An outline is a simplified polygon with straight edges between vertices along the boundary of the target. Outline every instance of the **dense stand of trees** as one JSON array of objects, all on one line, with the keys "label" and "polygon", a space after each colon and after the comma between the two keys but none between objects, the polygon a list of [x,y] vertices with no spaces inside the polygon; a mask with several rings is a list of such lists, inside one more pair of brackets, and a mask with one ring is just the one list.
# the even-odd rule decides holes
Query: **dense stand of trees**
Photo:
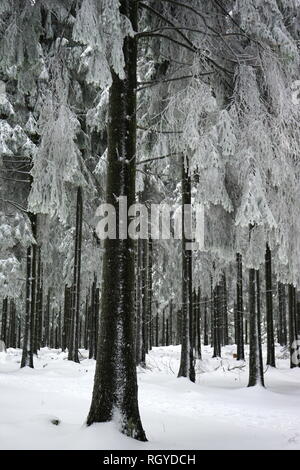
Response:
[{"label": "dense stand of trees", "polygon": [[[89,349],[89,357],[97,360],[93,394],[87,425],[118,419],[121,431],[135,439],[146,440],[138,410],[136,366],[147,367],[147,354],[153,347],[181,344],[179,376],[195,381],[195,362],[201,359],[203,345],[212,345],[214,358],[222,357],[222,346],[236,343],[236,360],[245,361],[245,344],[249,343],[249,386],[264,385],[262,342],[267,344],[267,365],[276,367],[275,342],[290,350],[291,367],[297,366],[295,346],[300,329],[299,203],[299,170],[295,157],[300,151],[299,108],[287,91],[293,89],[300,62],[297,47],[300,29],[296,2],[213,0],[76,1],[6,0],[0,10],[0,254],[1,338],[8,346],[22,348],[21,367],[32,367],[41,347],[62,348],[71,361],[80,362],[80,348]],[[147,206],[164,201],[171,206],[188,206],[200,202],[204,208],[205,246],[190,250],[195,240],[184,231],[184,220],[192,226],[192,214],[181,212],[181,240],[155,239],[151,230],[156,221],[148,219],[148,238],[127,238],[129,225],[135,217],[124,218],[118,202],[126,196],[128,207],[138,202]],[[115,227],[116,237],[98,238],[96,209],[102,201],[111,205],[121,223]]]}]

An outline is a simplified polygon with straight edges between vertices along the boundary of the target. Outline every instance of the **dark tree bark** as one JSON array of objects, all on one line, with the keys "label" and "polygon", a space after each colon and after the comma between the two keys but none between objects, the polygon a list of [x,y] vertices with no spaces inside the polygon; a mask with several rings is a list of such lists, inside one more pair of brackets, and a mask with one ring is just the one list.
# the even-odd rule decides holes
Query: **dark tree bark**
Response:
[{"label": "dark tree bark", "polygon": [[99,328],[100,308],[100,288],[98,287],[96,288],[95,301],[95,326],[94,345],[94,356],[95,360],[97,358],[98,348]]},{"label": "dark tree bark", "polygon": [[65,284],[64,297],[64,317],[63,321],[62,338],[62,348],[64,352],[67,348],[69,335],[70,334],[71,312],[71,288],[66,285]]},{"label": "dark tree bark", "polygon": [[209,345],[208,326],[208,301],[207,297],[205,297],[204,304],[204,318],[203,322],[204,338],[204,345],[207,346]]},{"label": "dark tree bark", "polygon": [[197,332],[196,323],[196,314],[197,316],[196,307],[197,300],[196,297],[196,291],[197,290],[193,289],[192,294],[192,300],[193,304],[192,311],[192,341],[193,353],[196,358],[196,330]]},{"label": "dark tree bark", "polygon": [[85,350],[88,350],[89,348],[89,319],[90,321],[89,314],[89,296],[87,293],[85,303],[85,314],[84,331],[83,346]]},{"label": "dark tree bark", "polygon": [[185,228],[187,225],[191,226],[191,178],[189,174],[188,159],[183,157],[182,158],[182,341],[180,367],[178,377],[187,377],[193,382],[195,382],[195,375],[193,351],[193,335],[192,331],[193,313],[192,279],[192,252],[189,245],[191,241],[186,234]]},{"label": "dark tree bark", "polygon": [[182,310],[178,310],[177,313],[177,344],[181,344],[182,342]]},{"label": "dark tree bark", "polygon": [[[124,221],[125,234],[118,231],[116,240],[106,238],[103,265],[103,290],[101,298],[101,324],[92,403],[87,420],[87,424],[110,421],[114,417],[118,420],[123,433],[141,441],[147,440],[141,423],[138,406],[134,340],[134,289],[135,285],[134,254],[134,241],[127,237],[128,221]],[[135,177],[136,131],[137,44],[135,37],[126,37],[124,41],[125,79],[120,79],[112,70],[112,83],[109,95],[108,152],[107,181],[107,203],[114,205],[119,219],[119,209],[117,201],[118,196],[127,196],[127,203],[130,207],[135,201]],[[120,0],[120,12],[131,21],[133,29],[137,32],[137,3],[129,0]]]},{"label": "dark tree bark", "polygon": [[258,343],[259,351],[259,357],[260,373],[261,383],[264,384],[264,377],[263,362],[262,347],[262,343],[261,322],[261,299],[260,278],[260,272],[258,269],[256,272],[256,288],[257,292],[256,296],[257,318]]},{"label": "dark tree bark", "polygon": [[279,282],[278,283],[278,303],[279,309],[278,330],[278,342],[283,346],[287,345],[287,326],[286,305],[286,292],[285,285]]},{"label": "dark tree bark", "polygon": [[[34,368],[33,359],[33,354],[37,352],[35,349],[34,339],[36,315],[36,256],[37,248],[36,244],[32,244],[27,250],[26,269],[26,303],[25,324],[25,328],[21,364],[21,368],[27,366]],[[30,220],[33,238],[34,237],[36,241],[37,234],[37,218],[36,214],[28,213],[28,216]]]},{"label": "dark tree bark", "polygon": [[268,244],[266,245],[265,262],[265,271],[266,293],[266,309],[267,331],[267,364],[273,367],[276,367],[275,360],[275,353],[274,330],[273,316],[272,281],[272,266],[271,251]]},{"label": "dark tree bark", "polygon": [[223,343],[224,345],[228,345],[229,341],[228,322],[228,300],[226,275],[224,271],[222,278],[222,283],[223,303]]},{"label": "dark tree bark", "polygon": [[8,299],[7,297],[3,299],[2,306],[2,312],[1,331],[1,340],[4,341],[4,342],[6,346],[7,340],[7,333],[8,307]]},{"label": "dark tree bark", "polygon": [[219,285],[218,285],[214,287],[213,296],[213,305],[214,311],[213,316],[214,320],[213,325],[213,339],[214,337],[213,344],[214,347],[213,352],[213,357],[221,357],[221,348],[220,333],[221,329],[220,320],[221,315],[220,314],[220,290],[221,290]]},{"label": "dark tree bark", "polygon": [[236,313],[236,333],[237,339],[236,337],[237,351],[237,360],[244,360],[244,343],[243,320],[244,315],[243,312],[243,279],[242,268],[243,270],[242,261],[242,254],[237,253],[236,257],[237,269],[237,290]]},{"label": "dark tree bark", "polygon": [[166,345],[166,329],[165,312],[165,307],[163,308],[162,323],[162,338],[161,345],[164,346]]},{"label": "dark tree bark", "polygon": [[233,310],[234,316],[234,341],[236,345],[238,341],[238,337],[237,316],[237,304],[235,301],[234,304]]},{"label": "dark tree bark", "polygon": [[299,356],[299,349],[297,341],[296,315],[295,306],[295,287],[291,284],[289,284],[288,287],[289,312],[289,336],[290,358],[290,368],[294,368],[300,365]]},{"label": "dark tree bark", "polygon": [[173,344],[173,302],[171,298],[169,305],[169,342],[172,346]]},{"label": "dark tree bark", "polygon": [[250,343],[249,366],[249,378],[248,387],[254,386],[258,384],[264,386],[264,381],[261,346],[260,327],[260,298],[259,275],[259,271],[255,271],[254,269],[249,269],[249,331]]},{"label": "dark tree bark", "polygon": [[142,288],[142,271],[141,267],[142,259],[142,240],[138,239],[136,244],[137,250],[136,258],[137,262],[136,271],[136,276],[135,280],[136,284],[135,289],[135,309],[136,313],[135,324],[135,341],[136,365],[145,365],[145,350],[143,346],[143,317],[142,308],[143,308],[141,296]]},{"label": "dark tree bark", "polygon": [[25,326],[23,342],[23,346],[21,364],[21,368],[28,366],[33,368],[33,352],[30,343],[31,336],[30,332],[31,326],[31,298],[32,293],[31,286],[31,279],[32,251],[32,247],[27,247],[26,266],[26,303],[25,322]]},{"label": "dark tree bark", "polygon": [[148,297],[147,295],[148,301],[148,322],[149,326],[148,330],[149,346],[150,351],[152,349],[153,341],[153,325],[152,320],[153,322],[152,315],[152,279],[153,271],[152,273],[153,267],[153,242],[151,236],[149,236],[148,247]]},{"label": "dark tree bark", "polygon": [[214,345],[214,295],[213,280],[213,276],[211,276],[210,279],[210,322],[210,342],[212,348]]},{"label": "dark tree bark", "polygon": [[51,299],[51,290],[52,289],[48,288],[46,303],[46,306],[44,320],[44,329],[43,344],[44,348],[45,346],[49,347],[50,345],[50,319]]},{"label": "dark tree bark", "polygon": [[80,288],[81,266],[82,229],[82,215],[83,209],[82,190],[79,186],[77,191],[76,214],[76,223],[75,242],[74,265],[73,283],[72,302],[72,312],[70,329],[68,353],[68,360],[70,360],[79,363],[79,357],[78,353],[79,345],[79,323],[80,301]]},{"label": "dark tree bark", "polygon": [[167,318],[166,321],[166,335],[165,346],[169,346],[169,318]]},{"label": "dark tree bark", "polygon": [[13,299],[11,299],[10,304],[10,317],[8,335],[7,342],[7,346],[9,347],[16,348],[17,339],[16,328],[16,308],[15,303]]},{"label": "dark tree bark", "polygon": [[148,329],[149,325],[148,306],[148,295],[147,262],[148,253],[147,250],[148,246],[147,240],[141,240],[141,247],[142,251],[141,256],[141,296],[142,302],[141,300],[142,312],[142,363],[144,367],[146,364],[146,355],[148,352]]},{"label": "dark tree bark", "polygon": [[41,248],[42,247],[38,246],[36,251],[37,257],[37,263],[36,286],[36,299],[35,314],[34,337],[34,350],[36,353],[39,348],[40,350],[41,342],[42,316],[43,311],[42,308],[43,299],[42,286],[42,276],[41,253]]},{"label": "dark tree bark", "polygon": [[201,360],[201,306],[201,294],[200,287],[198,287],[198,290],[196,296],[196,357]]}]

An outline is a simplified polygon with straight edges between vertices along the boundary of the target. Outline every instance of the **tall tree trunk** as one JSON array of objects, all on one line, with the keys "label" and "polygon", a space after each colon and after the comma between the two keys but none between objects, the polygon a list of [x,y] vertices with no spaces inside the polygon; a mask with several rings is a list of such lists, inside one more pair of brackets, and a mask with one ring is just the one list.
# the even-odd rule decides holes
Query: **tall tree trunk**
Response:
[{"label": "tall tree trunk", "polygon": [[159,316],[157,311],[156,316],[156,320],[155,337],[155,346],[158,347],[159,345]]},{"label": "tall tree trunk", "polygon": [[[264,386],[264,382],[261,347],[260,328],[260,302],[259,279],[259,271],[255,271],[254,269],[249,269],[249,331],[250,343],[249,366],[249,378],[248,387],[254,386],[258,384]],[[257,299],[257,306],[256,303],[256,297]]]},{"label": "tall tree trunk", "polygon": [[163,347],[164,346],[166,345],[166,330],[165,326],[166,328],[165,313],[165,307],[163,308],[162,321],[162,339],[161,343]]},{"label": "tall tree trunk", "polygon": [[173,345],[173,301],[174,300],[170,299],[169,308],[169,341],[170,345]]},{"label": "tall tree trunk", "polygon": [[10,317],[9,326],[8,343],[8,347],[16,348],[16,308],[15,303],[13,299],[11,299],[10,304]]},{"label": "tall tree trunk", "polygon": [[152,308],[152,278],[153,272],[152,274],[153,266],[153,242],[150,234],[148,244],[148,276],[147,274],[148,282],[148,293],[147,297],[148,301],[148,322],[149,326],[148,331],[149,341],[148,339],[149,344],[149,348],[151,351],[153,343],[153,339]]},{"label": "tall tree trunk", "polygon": [[32,254],[32,247],[27,247],[26,266],[26,300],[25,323],[25,327],[23,341],[23,346],[21,364],[21,368],[28,366],[33,368],[33,352],[30,346],[30,341],[31,337],[30,333],[31,323],[31,297],[32,293],[31,288],[32,284],[31,283],[31,276]]},{"label": "tall tree trunk", "polygon": [[266,294],[266,309],[267,331],[267,364],[273,367],[276,367],[275,360],[275,355],[274,332],[273,316],[272,281],[272,268],[271,251],[268,244],[266,245],[265,262],[265,272]]},{"label": "tall tree trunk", "polygon": [[200,308],[201,302],[201,294],[200,287],[198,287],[198,289],[196,297],[196,355],[198,359],[201,359],[201,306]]},{"label": "tall tree trunk", "polygon": [[92,359],[94,356],[94,349],[95,343],[94,338],[96,333],[95,328],[95,300],[96,290],[95,277],[94,279],[91,290],[91,303],[89,311],[89,359]]},{"label": "tall tree trunk", "polygon": [[286,292],[285,285],[280,282],[278,282],[278,303],[279,311],[278,332],[278,339],[279,343],[283,346],[287,345],[287,328],[286,307]]},{"label": "tall tree trunk", "polygon": [[243,270],[242,261],[242,254],[237,253],[236,257],[237,269],[237,291],[236,314],[236,333],[237,339],[236,337],[237,349],[237,360],[244,360],[244,343],[243,320],[243,279],[242,268]]},{"label": "tall tree trunk", "polygon": [[44,327],[43,346],[45,346],[49,347],[50,345],[50,319],[51,299],[51,288],[48,288],[47,296],[45,313],[44,322]]},{"label": "tall tree trunk", "polygon": [[[34,368],[33,359],[33,354],[36,353],[34,342],[34,338],[36,315],[36,254],[37,248],[35,242],[27,249],[26,272],[26,302],[25,325],[25,329],[23,345],[23,349],[21,363],[21,368],[27,366]],[[36,241],[37,233],[37,214],[27,213],[31,223],[32,234]]]},{"label": "tall tree trunk", "polygon": [[81,266],[82,231],[82,215],[83,209],[82,190],[79,186],[77,191],[76,214],[76,223],[75,242],[74,265],[73,283],[72,308],[72,312],[70,333],[69,337],[70,337],[68,352],[68,360],[70,360],[79,363],[78,348],[79,350],[79,323],[80,301],[80,288]]},{"label": "tall tree trunk", "polygon": [[226,275],[224,271],[222,278],[222,282],[223,302],[223,343],[224,345],[228,345],[229,341],[228,322],[228,305],[227,290],[227,286]]},{"label": "tall tree trunk", "polygon": [[137,254],[136,258],[137,262],[136,271],[135,301],[136,319],[135,331],[135,335],[136,365],[145,365],[145,351],[143,347],[143,319],[142,308],[143,308],[141,296],[142,288],[142,271],[141,267],[142,259],[142,240],[138,239],[136,244],[137,250]]},{"label": "tall tree trunk", "polygon": [[[106,238],[103,265],[103,290],[101,298],[101,321],[99,342],[92,403],[87,420],[88,425],[97,422],[107,422],[114,418],[118,420],[122,433],[142,441],[147,440],[141,423],[138,406],[134,340],[134,289],[135,285],[134,254],[134,241],[128,237],[128,221],[121,220],[126,233],[118,232],[116,241]],[[125,65],[124,69],[125,77],[122,81],[112,70],[112,83],[109,96],[107,191],[107,202],[115,207],[118,221],[120,215],[117,200],[119,196],[126,196],[128,207],[135,203],[135,177],[136,131],[137,43],[135,37],[125,37],[123,50]],[[137,32],[137,3],[130,0],[120,0],[120,12],[131,21],[133,29]]]},{"label": "tall tree trunk", "polygon": [[204,318],[203,322],[204,336],[204,345],[207,346],[208,346],[209,342],[208,329],[208,301],[207,297],[205,297],[204,304]]},{"label": "tall tree trunk", "polygon": [[219,285],[216,285],[214,289],[214,294],[213,300],[214,310],[213,335],[214,339],[213,344],[214,348],[213,353],[213,357],[221,357],[221,353],[220,332],[221,328],[220,327],[220,290],[221,290]]},{"label": "tall tree trunk", "polygon": [[42,319],[42,277],[41,254],[41,248],[39,245],[36,250],[36,255],[37,259],[36,262],[37,266],[36,281],[36,300],[35,313],[34,336],[34,351],[37,352],[41,345],[40,339],[41,340],[40,334]]},{"label": "tall tree trunk", "polygon": [[7,297],[3,299],[2,306],[2,312],[1,331],[1,340],[4,341],[5,345],[7,342],[7,328],[8,310],[8,299]]},{"label": "tall tree trunk", "polygon": [[[100,288],[98,287],[96,287],[95,300],[95,326],[94,345],[94,356],[95,360],[97,358],[98,350],[99,327],[100,311]],[[96,285],[97,283],[97,278],[96,280]]]},{"label": "tall tree trunk", "polygon": [[195,382],[195,375],[193,351],[193,347],[192,340],[193,336],[192,331],[193,309],[192,282],[192,252],[189,245],[191,241],[187,235],[185,228],[188,229],[191,225],[191,179],[189,172],[188,159],[183,157],[182,158],[182,341],[180,367],[178,375],[180,377],[187,377],[193,382]]},{"label": "tall tree trunk", "polygon": [[64,297],[64,317],[63,321],[62,338],[62,348],[64,352],[67,348],[70,331],[71,313],[71,288],[66,285],[65,284]]},{"label": "tall tree trunk", "polygon": [[291,284],[289,284],[288,287],[289,311],[289,336],[290,358],[290,368],[294,368],[300,365],[299,356],[299,349],[297,341],[296,326],[296,322],[295,299],[295,287]]},{"label": "tall tree trunk", "polygon": [[148,327],[149,323],[148,312],[148,293],[147,270],[147,262],[148,252],[147,248],[148,248],[147,240],[141,240],[141,247],[142,251],[141,256],[141,295],[142,303],[141,301],[142,309],[142,363],[144,367],[146,364],[146,355],[148,352]]}]

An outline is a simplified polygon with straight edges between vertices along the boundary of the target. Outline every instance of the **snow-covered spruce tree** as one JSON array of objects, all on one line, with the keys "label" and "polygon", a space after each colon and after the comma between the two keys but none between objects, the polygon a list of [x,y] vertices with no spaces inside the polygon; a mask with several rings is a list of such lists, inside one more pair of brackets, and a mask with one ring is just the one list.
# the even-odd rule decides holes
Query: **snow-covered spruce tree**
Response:
[{"label": "snow-covered spruce tree", "polygon": [[[129,207],[135,200],[136,114],[136,89],[137,47],[133,32],[137,30],[137,3],[126,0],[100,3],[90,0],[84,0],[76,20],[74,37],[87,45],[90,62],[91,72],[100,72],[104,83],[110,85],[109,96],[106,202],[114,206],[118,216],[118,197],[126,196]],[[103,279],[101,299],[101,318],[99,344],[92,402],[87,421],[87,425],[116,419],[119,423],[122,432],[139,440],[147,440],[141,424],[138,407],[133,331],[134,291],[134,241],[127,237],[127,222],[124,221],[125,236],[118,232],[116,240],[106,238],[103,265]]]},{"label": "snow-covered spruce tree", "polygon": [[[150,95],[153,88],[150,112],[144,114],[140,129],[147,132],[152,139],[150,146],[153,155],[157,155],[157,160],[166,158],[168,167],[172,169],[172,164],[177,155],[184,155],[191,160],[189,171],[190,176],[199,168],[201,177],[199,187],[205,195],[208,202],[211,197],[212,209],[215,205],[224,204],[225,208],[231,210],[231,205],[224,186],[224,165],[214,144],[219,145],[216,129],[212,130],[214,119],[210,122],[212,110],[217,110],[216,102],[212,97],[210,88],[202,78],[217,75],[221,82],[224,75],[231,74],[224,65],[223,59],[215,58],[215,43],[223,41],[220,33],[218,40],[207,39],[202,29],[208,27],[213,36],[219,36],[214,32],[214,23],[220,26],[225,16],[217,5],[201,5],[205,11],[205,20],[199,7],[199,2],[192,2],[188,5],[163,1],[159,2],[142,2],[141,7],[149,17],[149,29],[139,34],[140,39],[152,40],[152,46],[145,50],[148,63],[148,75],[141,85],[142,93]],[[166,99],[155,106],[156,96],[166,96]],[[211,159],[207,162],[207,147],[211,152]],[[182,350],[183,357],[188,357],[184,346]],[[208,172],[201,171],[201,162]],[[159,165],[158,161],[153,161],[153,165]],[[207,55],[204,50],[213,53]],[[210,190],[214,186],[215,194]],[[224,146],[227,144],[225,135]],[[146,90],[150,86],[150,93]],[[201,142],[204,147],[199,148]]]},{"label": "snow-covered spruce tree", "polygon": [[[242,204],[237,214],[237,225],[241,220],[241,210],[247,210],[248,214],[245,220],[245,237],[247,237],[247,223],[257,222],[252,234],[256,242],[250,242],[248,254],[244,251],[246,265],[258,268],[265,254],[261,251],[267,244],[266,283],[268,363],[275,366],[274,347],[274,335],[271,274],[271,249],[275,259],[275,270],[280,278],[284,276],[282,266],[287,262],[286,247],[287,242],[283,235],[289,226],[286,217],[290,202],[291,194],[296,187],[291,184],[294,178],[291,174],[296,171],[293,162],[293,154],[299,146],[298,131],[294,131],[297,111],[292,102],[291,86],[299,61],[296,43],[289,31],[291,24],[288,18],[292,11],[296,12],[294,4],[287,10],[282,2],[270,1],[261,3],[259,2],[235,3],[234,16],[242,28],[253,40],[251,45],[244,43],[245,50],[252,58],[247,65],[247,72],[243,80],[243,67],[239,67],[237,74],[236,89],[240,97],[236,94],[237,111],[240,116],[239,124],[240,144],[244,139],[242,152],[248,152],[252,176],[244,188],[248,188],[242,199]],[[290,277],[293,277],[293,270],[289,264]],[[250,141],[254,133],[256,137],[256,142]],[[252,190],[248,185],[252,179]],[[282,217],[286,219],[286,223],[282,223]],[[293,263],[292,257],[288,263]]]},{"label": "snow-covered spruce tree", "polygon": [[[25,174],[32,168],[26,192],[23,188],[21,199],[23,208],[27,210],[27,201],[30,210],[37,222],[38,247],[32,249],[41,253],[43,268],[44,286],[47,290],[52,289],[55,295],[46,296],[56,309],[62,301],[64,281],[62,273],[66,274],[70,283],[70,264],[72,264],[72,243],[65,245],[64,240],[75,220],[75,208],[71,202],[78,186],[85,185],[87,198],[83,240],[85,247],[82,255],[92,260],[85,264],[83,290],[92,278],[98,258],[91,242],[94,238],[92,226],[93,214],[97,206],[97,193],[100,189],[96,178],[91,173],[95,166],[93,162],[98,146],[93,145],[84,117],[96,94],[95,87],[87,82],[85,68],[78,69],[78,60],[86,46],[76,44],[72,39],[72,28],[75,10],[72,2],[23,2],[16,2],[16,10],[11,2],[7,2],[3,11],[2,36],[3,59],[1,65],[4,79],[10,79],[9,93],[13,96],[13,103],[17,110],[16,117],[7,119],[8,124],[18,122],[14,133],[8,133],[14,140],[13,153],[18,154],[20,165],[29,162],[25,169],[15,165],[17,172],[10,173],[15,179],[19,173],[17,190],[11,200],[18,202],[17,195],[22,182],[24,188],[25,176],[21,182],[20,175]],[[32,320],[29,324],[31,338],[36,335],[39,318],[36,322]],[[58,247],[62,246],[67,252],[68,267],[60,263],[63,254]],[[48,323],[41,327],[49,338],[50,329]],[[35,276],[31,274],[29,278],[33,287],[35,282],[40,285],[40,280],[35,281]],[[49,238],[46,227],[53,233],[49,243],[42,243]],[[13,114],[7,102],[3,101],[8,113]],[[32,295],[40,302],[34,288],[31,288]],[[63,230],[52,230],[57,224]],[[36,302],[32,301],[30,310],[35,308]],[[38,273],[35,263],[31,263],[32,268]],[[51,330],[56,328],[51,319]],[[92,270],[91,274],[86,275],[86,271]],[[39,219],[44,222],[40,227]],[[22,36],[24,29],[27,33]]]}]

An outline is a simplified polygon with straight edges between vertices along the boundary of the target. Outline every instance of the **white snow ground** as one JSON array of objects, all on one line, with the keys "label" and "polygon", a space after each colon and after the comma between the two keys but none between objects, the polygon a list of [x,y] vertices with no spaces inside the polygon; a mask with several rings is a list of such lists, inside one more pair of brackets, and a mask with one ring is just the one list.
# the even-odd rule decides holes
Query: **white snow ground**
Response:
[{"label": "white snow ground", "polygon": [[[154,348],[148,357],[147,370],[138,369],[140,409],[143,423],[149,442],[139,443],[120,434],[113,423],[95,425],[88,428],[84,425],[91,399],[95,361],[86,359],[87,351],[80,351],[83,356],[81,365],[66,361],[66,354],[56,350],[43,349],[35,363],[35,369],[20,369],[21,350],[9,349],[6,355],[0,353],[0,449],[8,449],[203,449],[300,449],[300,368],[290,370],[287,354],[278,345],[276,352],[278,369],[268,368],[265,375],[267,389],[247,388],[248,368],[236,368],[240,363],[233,359],[234,345],[222,349],[223,360],[211,359],[212,352],[210,347],[204,347],[203,361],[197,363],[197,383],[193,384],[187,380],[177,378],[180,353],[180,346]],[[60,425],[51,424],[52,419],[60,419]]]}]

